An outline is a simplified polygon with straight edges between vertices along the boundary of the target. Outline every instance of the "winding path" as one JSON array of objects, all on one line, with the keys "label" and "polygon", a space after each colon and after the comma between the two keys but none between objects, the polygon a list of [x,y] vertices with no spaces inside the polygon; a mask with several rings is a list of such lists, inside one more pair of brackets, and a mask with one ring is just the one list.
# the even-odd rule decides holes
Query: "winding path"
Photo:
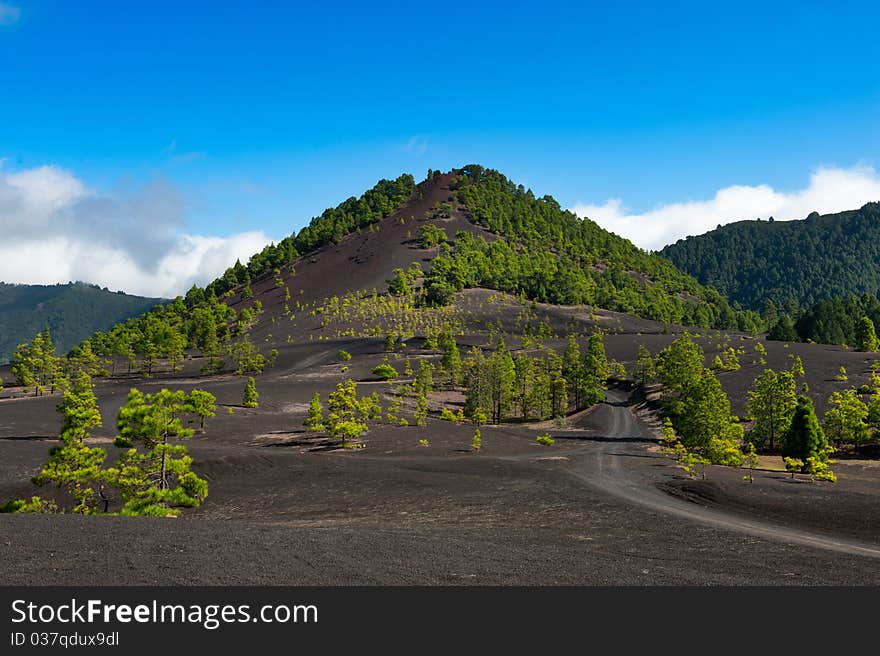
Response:
[{"label": "winding path", "polygon": [[638,443],[644,439],[653,439],[649,428],[633,414],[622,392],[613,390],[608,392],[608,401],[599,408],[610,414],[604,433],[608,440],[576,450],[569,473],[590,487],[643,507],[721,528],[781,542],[819,548],[853,555],[880,558],[880,547],[867,543],[833,537],[750,519],[677,499],[659,490],[635,470],[622,464],[628,457],[645,455]]}]

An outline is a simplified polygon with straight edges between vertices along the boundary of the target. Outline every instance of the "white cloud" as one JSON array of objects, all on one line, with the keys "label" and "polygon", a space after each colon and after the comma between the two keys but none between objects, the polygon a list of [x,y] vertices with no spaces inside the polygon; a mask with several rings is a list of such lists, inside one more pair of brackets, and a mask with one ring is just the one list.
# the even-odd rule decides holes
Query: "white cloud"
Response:
[{"label": "white cloud", "polygon": [[19,283],[42,284],[80,280],[139,295],[172,297],[185,292],[193,283],[204,284],[219,275],[237,259],[245,261],[271,240],[262,232],[254,231],[223,237],[187,234],[184,216],[186,203],[175,187],[168,182],[156,181],[130,194],[103,195],[89,188],[71,173],[56,167],[44,166],[15,173],[0,173],[0,280]]},{"label": "white cloud", "polygon": [[420,157],[426,153],[429,147],[427,138],[422,137],[418,135],[415,135],[410,138],[402,148],[403,151],[407,153],[412,154],[416,157]]},{"label": "white cloud", "polygon": [[21,13],[20,8],[4,2],[0,2],[0,26],[5,25],[10,25],[14,24],[19,20]]},{"label": "white cloud", "polygon": [[579,203],[571,209],[579,216],[591,218],[603,227],[629,239],[642,248],[655,251],[686,236],[702,234],[724,224],[740,220],[772,217],[776,220],[802,219],[814,211],[824,214],[859,208],[867,202],[880,201],[880,176],[871,166],[857,166],[850,168],[820,167],[813,172],[806,188],[789,192],[778,191],[767,185],[751,186],[734,185],[721,189],[710,199],[675,203],[659,206],[642,214],[629,212],[621,199],[613,198],[600,205]]}]

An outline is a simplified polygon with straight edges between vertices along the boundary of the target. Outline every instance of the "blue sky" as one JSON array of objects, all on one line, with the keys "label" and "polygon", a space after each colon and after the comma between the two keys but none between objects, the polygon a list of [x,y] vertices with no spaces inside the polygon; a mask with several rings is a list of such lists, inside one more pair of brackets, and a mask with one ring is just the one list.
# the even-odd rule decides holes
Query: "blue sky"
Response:
[{"label": "blue sky", "polygon": [[[0,0],[0,173],[8,177],[51,167],[82,184],[85,194],[137,205],[156,188],[174,190],[169,232],[224,238],[247,231],[278,239],[303,226],[310,217],[387,177],[477,162],[498,169],[541,194],[551,193],[565,206],[589,210],[625,234],[625,222],[663,221],[670,208],[681,208],[685,228],[692,215],[753,211],[752,205],[709,205],[721,190],[742,186],[802,199],[778,211],[800,211],[802,203],[857,204],[874,193],[876,155],[880,141],[880,46],[875,27],[880,11],[873,3],[782,2],[740,3],[522,3],[64,2],[60,0]],[[859,194],[811,189],[818,173],[855,170]],[[679,235],[660,230],[658,241]]]}]

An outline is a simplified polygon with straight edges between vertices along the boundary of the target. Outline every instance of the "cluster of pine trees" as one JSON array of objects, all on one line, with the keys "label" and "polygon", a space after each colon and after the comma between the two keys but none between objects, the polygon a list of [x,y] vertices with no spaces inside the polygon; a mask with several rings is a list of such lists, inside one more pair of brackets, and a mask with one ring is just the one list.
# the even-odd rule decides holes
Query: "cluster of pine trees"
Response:
[{"label": "cluster of pine trees", "polygon": [[177,516],[182,508],[199,506],[208,494],[207,482],[191,470],[192,461],[185,446],[169,441],[191,437],[195,431],[184,426],[183,419],[187,415],[197,417],[203,430],[205,418],[215,416],[215,397],[208,392],[196,389],[190,392],[164,390],[146,395],[133,388],[118,415],[116,446],[121,449],[116,462],[106,466],[107,450],[85,444],[92,431],[103,423],[89,373],[79,370],[56,408],[62,418],[59,444],[51,448],[47,460],[33,481],[38,487],[52,484],[63,491],[61,503],[35,495],[29,499],[8,500],[0,508],[1,512],[58,512],[67,509],[79,514],[98,514],[113,511],[123,515]]},{"label": "cluster of pine trees", "polygon": [[16,384],[33,390],[34,396],[39,396],[47,392],[65,391],[81,371],[91,376],[107,375],[106,364],[94,352],[91,347],[91,342],[87,340],[66,357],[57,357],[50,330],[47,328],[35,335],[31,342],[19,345],[14,354],[11,371],[15,378]]},{"label": "cluster of pine trees", "polygon": [[[795,356],[791,370],[777,371],[768,368],[757,377],[748,396],[747,411],[752,422],[748,435],[736,416],[732,414],[730,401],[713,370],[704,366],[704,351],[688,333],[683,333],[654,357],[644,346],[640,346],[635,369],[635,380],[644,385],[661,384],[661,400],[666,416],[664,432],[664,449],[679,456],[687,469],[699,463],[754,467],[757,463],[757,451],[770,452],[781,451],[788,469],[832,481],[836,479],[828,464],[833,448],[825,433],[836,421],[835,399],[826,417],[824,430],[818,420],[811,400],[805,391],[798,395],[797,380],[805,375],[801,359]],[[876,412],[880,421],[880,392],[877,393]],[[851,401],[851,394],[845,394],[846,402]],[[880,377],[876,382],[880,390]]]},{"label": "cluster of pine trees", "polygon": [[662,384],[662,403],[676,439],[683,449],[702,461],[717,464],[740,466],[743,462],[742,442],[744,430],[731,411],[730,401],[713,370],[704,366],[704,351],[686,331],[653,358],[646,349],[641,349],[637,365],[638,375],[644,383],[658,381]]},{"label": "cluster of pine trees", "polygon": [[496,424],[507,418],[519,418],[525,421],[559,418],[604,399],[610,370],[605,351],[602,332],[590,335],[583,355],[576,335],[570,335],[566,349],[561,357],[550,348],[542,356],[531,356],[523,352],[512,354],[506,346],[503,338],[499,338],[494,350],[488,355],[475,346],[463,361],[464,380],[466,392],[465,414],[472,418],[478,413]]},{"label": "cluster of pine trees", "polygon": [[880,349],[875,328],[880,322],[880,301],[877,297],[866,294],[860,297],[845,299],[836,298],[820,301],[813,306],[804,310],[796,309],[788,313],[780,315],[772,303],[765,304],[765,314],[769,327],[767,338],[782,341],[798,341],[851,346],[866,352],[875,352]]}]

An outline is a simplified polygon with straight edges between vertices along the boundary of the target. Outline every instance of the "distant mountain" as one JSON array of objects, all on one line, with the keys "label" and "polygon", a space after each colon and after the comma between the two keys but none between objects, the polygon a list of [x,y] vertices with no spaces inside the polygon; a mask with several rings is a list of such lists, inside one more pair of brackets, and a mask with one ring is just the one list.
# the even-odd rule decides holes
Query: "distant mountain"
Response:
[{"label": "distant mountain", "polygon": [[0,282],[0,363],[7,362],[18,345],[31,340],[36,333],[48,326],[58,353],[64,353],[97,331],[107,329],[117,323],[141,314],[158,304],[165,304],[165,299],[139,297],[111,291],[80,282],[47,286],[9,284]]},{"label": "distant mountain", "polygon": [[664,248],[660,254],[704,284],[714,286],[731,301],[749,309],[761,310],[768,299],[781,309],[812,306],[818,301],[837,297],[848,298],[868,294],[875,297],[880,287],[880,203],[868,203],[860,209],[827,215],[811,214],[804,220],[788,221],[742,221],[725,225],[703,235],[688,237]]}]

